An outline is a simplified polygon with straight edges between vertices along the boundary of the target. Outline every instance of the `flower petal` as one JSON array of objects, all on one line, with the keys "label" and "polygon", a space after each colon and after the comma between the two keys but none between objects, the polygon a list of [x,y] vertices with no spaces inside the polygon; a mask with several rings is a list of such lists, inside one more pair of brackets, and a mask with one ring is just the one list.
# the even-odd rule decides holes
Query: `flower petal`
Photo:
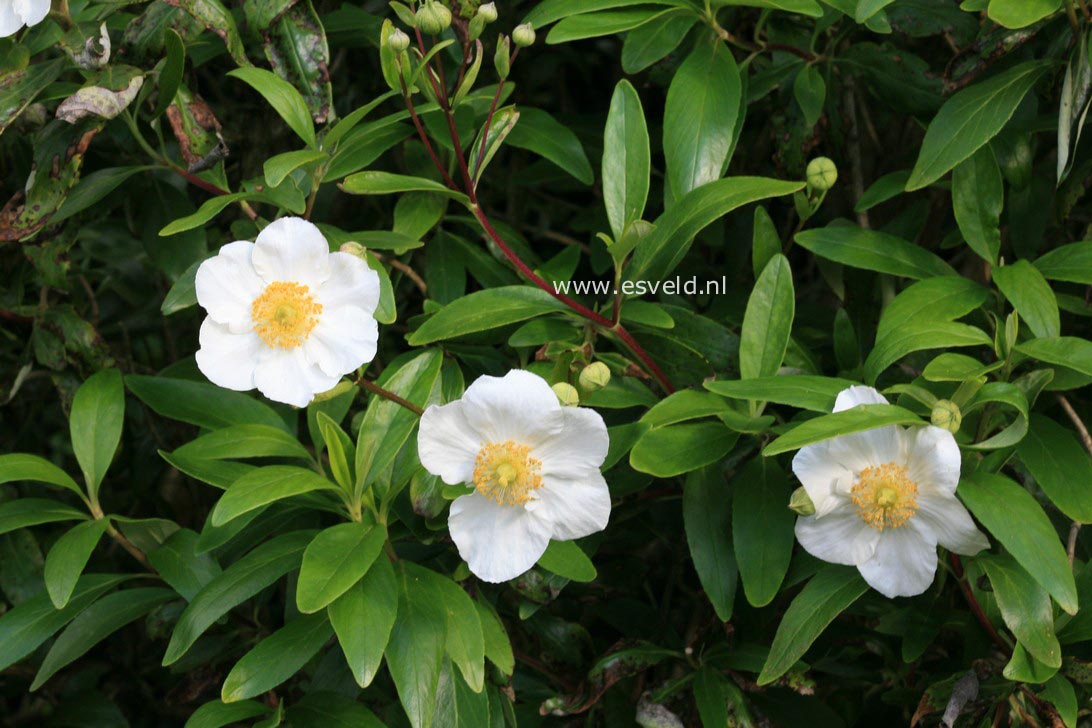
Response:
[{"label": "flower petal", "polygon": [[370,315],[374,313],[379,303],[380,291],[380,281],[378,273],[370,268],[364,260],[352,254],[340,252],[334,252],[329,255],[331,273],[318,292],[317,299],[325,307],[336,307],[349,306],[361,308]]},{"label": "flower petal", "polygon": [[327,375],[317,366],[308,362],[304,356],[302,346],[288,350],[266,348],[259,360],[254,372],[254,382],[261,393],[271,400],[296,406],[303,407],[310,403],[315,394],[327,391],[335,386],[340,377]]},{"label": "flower petal", "polygon": [[936,543],[914,528],[903,527],[884,530],[880,538],[874,556],[866,562],[858,565],[858,569],[868,584],[885,596],[892,598],[902,596],[913,596],[923,593],[932,584],[937,566]]},{"label": "flower petal", "polygon": [[421,464],[431,473],[438,476],[449,486],[472,482],[476,456],[482,444],[481,438],[467,421],[462,400],[441,406],[429,406],[421,417],[418,434],[418,453]]},{"label": "flower petal", "polygon": [[335,307],[325,307],[317,324],[302,347],[309,362],[318,365],[328,376],[340,376],[353,371],[374,358],[377,348],[378,324],[366,310],[353,306]]},{"label": "flower petal", "polygon": [[872,557],[879,539],[880,533],[863,522],[850,505],[821,517],[811,516],[798,518],[795,527],[796,538],[804,549],[815,557],[831,563],[850,565],[856,565],[864,562]]},{"label": "flower petal", "polygon": [[537,375],[521,370],[511,370],[504,377],[482,376],[472,383],[463,396],[466,417],[475,430],[489,442],[502,442],[508,440],[533,445],[561,431],[565,421],[559,401],[546,381]]},{"label": "flower petal", "polygon": [[22,18],[15,11],[13,7],[5,3],[0,3],[0,37],[7,37],[14,34],[24,25]]},{"label": "flower petal", "polygon": [[214,321],[227,325],[236,333],[249,330],[252,326],[251,310],[253,302],[263,291],[265,283],[255,271],[251,261],[255,244],[245,241],[236,241],[222,246],[218,254],[201,263],[195,276],[195,288],[198,301]]},{"label": "flower petal", "polygon": [[533,455],[542,462],[542,476],[556,476],[560,478],[579,479],[590,471],[598,471],[606,457],[609,446],[609,438],[606,425],[597,411],[587,408],[566,407],[561,410],[563,425],[560,431],[548,434],[535,443]]},{"label": "flower petal", "polygon": [[205,319],[200,329],[199,336],[200,347],[196,354],[196,361],[199,369],[214,385],[238,391],[245,391],[255,388],[254,373],[259,357],[265,348],[260,339],[252,332],[233,334],[228,327],[214,321],[210,316]]},{"label": "flower petal", "polygon": [[49,0],[14,0],[14,6],[15,14],[21,17],[28,27],[35,25],[42,21],[46,16],[50,9],[50,4]]},{"label": "flower petal", "polygon": [[841,391],[837,396],[833,412],[840,412],[862,404],[887,404],[888,401],[879,391],[872,387],[859,385],[853,386]]},{"label": "flower petal", "polygon": [[471,572],[483,580],[492,583],[504,582],[519,576],[534,566],[549,544],[551,533],[550,523],[523,508],[500,505],[479,494],[475,493],[457,498],[452,504],[449,519],[449,529],[461,557],[467,562]]},{"label": "flower petal", "polygon": [[526,503],[526,509],[553,524],[552,538],[560,540],[569,540],[579,538],[604,530],[607,525],[611,510],[611,502],[609,489],[601,473],[597,468],[587,470],[581,478],[543,477],[543,487],[535,492],[536,499]]},{"label": "flower petal", "polygon": [[310,286],[315,291],[320,291],[321,285],[331,276],[330,252],[327,240],[315,225],[299,217],[284,217],[271,223],[259,233],[256,239],[252,259],[255,270],[266,282],[291,281]]},{"label": "flower petal", "polygon": [[904,439],[907,452],[907,475],[924,491],[934,491],[950,495],[955,493],[959,480],[961,465],[961,454],[954,437],[949,431],[930,425],[921,427],[907,428]]},{"label": "flower petal", "polygon": [[823,517],[845,502],[845,495],[854,483],[856,476],[852,469],[835,458],[830,451],[831,440],[802,447],[793,458],[792,469],[814,504],[817,516]]},{"label": "flower petal", "polygon": [[978,530],[965,507],[954,496],[945,494],[925,494],[917,499],[918,511],[911,522],[918,530],[927,529],[934,540],[950,551],[963,555],[972,556],[990,547],[987,537]]}]

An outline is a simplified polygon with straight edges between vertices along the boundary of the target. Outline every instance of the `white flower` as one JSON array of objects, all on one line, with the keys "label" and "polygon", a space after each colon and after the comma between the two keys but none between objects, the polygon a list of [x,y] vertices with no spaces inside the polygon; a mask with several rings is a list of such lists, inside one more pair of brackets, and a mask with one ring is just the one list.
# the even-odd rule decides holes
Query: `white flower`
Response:
[{"label": "white flower", "polygon": [[39,23],[48,15],[51,5],[50,0],[0,0],[0,37],[9,37],[25,26],[33,26]]},{"label": "white flower", "polygon": [[348,253],[329,251],[328,242],[316,226],[300,218],[288,217],[274,221],[259,233],[255,243],[236,241],[223,246],[217,255],[203,262],[196,273],[196,292],[199,304],[209,313],[201,328],[197,365],[210,381],[225,388],[242,391],[256,387],[269,399],[303,407],[317,394],[333,388],[341,377],[374,358],[379,330],[373,315],[379,300],[379,277],[362,259]]},{"label": "white flower", "polygon": [[[937,544],[958,554],[972,555],[990,546],[986,538],[975,526],[969,514],[955,496],[961,466],[960,452],[952,433],[935,426],[906,428],[889,426],[833,438],[801,449],[793,459],[793,470],[815,505],[815,514],[797,519],[795,531],[800,544],[812,555],[829,562],[856,566],[866,581],[886,597],[911,596],[924,592],[932,583],[937,565]],[[854,386],[839,393],[834,409],[836,413],[862,404],[884,404],[888,401],[872,387]]]},{"label": "white flower", "polygon": [[534,566],[552,540],[571,540],[605,529],[611,510],[610,493],[600,470],[608,449],[608,434],[601,416],[592,409],[562,406],[544,378],[516,369],[502,377],[482,376],[469,387],[461,399],[443,406],[430,406],[421,418],[418,440],[419,457],[425,468],[448,484],[471,484],[476,492],[456,498],[451,507],[448,528],[461,556],[480,579],[495,583],[513,579]]}]

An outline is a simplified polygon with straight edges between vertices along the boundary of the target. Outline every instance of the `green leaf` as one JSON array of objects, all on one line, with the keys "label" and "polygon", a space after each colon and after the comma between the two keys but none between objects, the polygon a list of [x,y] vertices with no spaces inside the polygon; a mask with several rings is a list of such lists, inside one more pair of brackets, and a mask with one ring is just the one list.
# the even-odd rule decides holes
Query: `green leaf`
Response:
[{"label": "green leaf", "polygon": [[1076,587],[1065,551],[1052,524],[1032,495],[1019,485],[1006,477],[980,472],[961,480],[958,493],[971,512],[1031,576],[1051,594],[1063,610],[1074,615],[1078,609]]},{"label": "green leaf", "polygon": [[881,177],[865,190],[856,203],[854,211],[859,213],[867,211],[878,205],[903,193],[906,182],[910,174],[910,170],[901,170],[889,173]]},{"label": "green leaf", "polygon": [[74,493],[83,499],[83,491],[69,475],[52,463],[36,455],[17,453],[0,455],[0,484],[11,482],[28,481],[39,482],[62,487]]},{"label": "green leaf", "polygon": [[303,551],[315,535],[313,531],[295,531],[277,536],[257,547],[234,563],[206,585],[190,602],[179,618],[171,637],[163,661],[165,667],[179,660],[205,631],[230,610],[253,596],[299,566]]},{"label": "green leaf", "polygon": [[982,258],[993,265],[997,265],[1001,242],[1000,217],[1004,204],[1002,176],[993,152],[989,146],[984,146],[954,168],[952,175],[952,202],[954,214],[960,231],[968,245]]},{"label": "green leaf", "polygon": [[60,629],[71,621],[104,594],[131,577],[127,575],[86,574],[79,579],[65,608],[57,610],[47,594],[41,593],[12,608],[0,617],[0,669],[6,669],[31,653]]},{"label": "green leaf", "polygon": [[217,699],[203,705],[194,712],[185,724],[185,728],[221,728],[269,713],[270,708],[258,702],[248,701],[226,704]]},{"label": "green leaf", "polygon": [[595,12],[586,12],[564,18],[547,34],[546,44],[557,44],[621,33],[636,28],[657,18],[667,11],[657,8],[642,8],[636,8]]},{"label": "green leaf", "polygon": [[782,255],[778,254],[772,258],[759,277],[749,297],[740,334],[740,374],[742,379],[774,376],[780,369],[790,337],[795,310],[795,295],[789,261]]},{"label": "green leaf", "polygon": [[337,488],[332,482],[310,470],[292,466],[273,465],[260,468],[244,475],[229,487],[213,510],[210,519],[213,526],[220,526],[251,511],[277,501],[311,492],[324,490],[337,492]]},{"label": "green leaf", "polygon": [[452,190],[440,183],[426,178],[409,176],[381,171],[365,171],[347,176],[339,185],[340,189],[350,194],[371,195],[382,195],[416,191],[431,192],[447,196],[469,205],[469,200],[462,193]]},{"label": "green leaf", "polygon": [[57,540],[47,555],[44,568],[44,575],[47,592],[57,609],[63,609],[68,603],[79,579],[95,547],[109,526],[109,520],[103,519],[85,521],[71,528]]},{"label": "green leaf", "polygon": [[385,529],[380,526],[371,527],[360,523],[350,522],[337,525],[320,532],[308,546],[304,554],[296,590],[297,609],[307,614],[316,612],[335,601],[366,574],[381,552],[386,539]]},{"label": "green leaf", "polygon": [[989,18],[1003,27],[1011,29],[1019,29],[1029,26],[1058,11],[1062,5],[1062,0],[990,0],[987,13]]},{"label": "green leaf", "polygon": [[1060,667],[1062,657],[1061,648],[1054,632],[1052,607],[1049,594],[1009,555],[993,555],[977,559],[977,563],[983,567],[990,580],[990,584],[1005,623],[1017,638],[1022,646],[1038,661],[1049,667],[1055,668]]},{"label": "green leaf", "polygon": [[384,555],[376,559],[364,577],[328,607],[328,614],[350,669],[357,683],[363,688],[368,686],[374,679],[389,641],[398,610],[398,586],[394,570],[388,558]]},{"label": "green leaf", "polygon": [[677,9],[656,18],[656,22],[646,23],[628,32],[624,40],[621,57],[622,68],[628,74],[635,74],[640,72],[671,54],[687,36],[690,29],[699,19],[691,9]]},{"label": "green leaf", "polygon": [[719,460],[725,456],[735,444],[738,435],[719,422],[704,422],[671,425],[650,429],[639,438],[630,453],[629,461],[634,470],[660,477],[670,477],[692,471]]},{"label": "green leaf", "polygon": [[190,529],[180,529],[174,533],[158,548],[148,552],[147,557],[150,563],[168,585],[189,602],[210,582],[222,573],[220,566],[210,554],[199,552],[199,535]]},{"label": "green leaf", "polygon": [[8,128],[34,100],[42,92],[53,83],[68,66],[69,62],[63,58],[59,57],[49,62],[38,62],[19,70],[12,70],[3,74],[3,92],[0,96],[0,135]]},{"label": "green leaf", "polygon": [[1028,432],[1017,448],[1017,455],[1052,502],[1068,517],[1081,523],[1092,523],[1092,496],[1085,484],[1092,483],[1092,465],[1086,452],[1071,430],[1042,415],[1032,414]]},{"label": "green leaf", "polygon": [[223,683],[221,697],[225,704],[254,697],[275,688],[298,672],[322,647],[333,633],[325,613],[298,616],[262,641],[235,664]]},{"label": "green leaf", "polygon": [[77,391],[73,400],[69,420],[73,449],[82,471],[92,501],[97,502],[98,489],[119,445],[124,423],[124,400],[125,392],[121,374],[117,369],[105,369],[91,376]]},{"label": "green leaf", "polygon": [[284,457],[310,461],[311,457],[306,448],[281,428],[265,425],[246,425],[233,425],[207,433],[178,448],[172,454],[176,456],[209,460],[228,459],[242,459],[262,457]]},{"label": "green leaf", "polygon": [[103,199],[128,179],[138,173],[144,173],[158,168],[154,166],[129,166],[102,169],[83,176],[67,196],[64,203],[50,219],[50,224],[56,224],[90,208]]},{"label": "green leaf", "polygon": [[817,18],[822,16],[823,12],[821,7],[813,0],[712,0],[712,7],[729,6],[741,6],[773,9]]},{"label": "green leaf", "polygon": [[623,79],[615,86],[604,132],[604,149],[602,161],[602,178],[604,203],[614,239],[618,240],[629,225],[642,217],[648,196],[651,165],[649,139],[643,108],[637,92],[629,82]]},{"label": "green leaf", "polygon": [[577,136],[567,127],[563,125],[546,112],[536,108],[522,107],[520,111],[519,122],[509,133],[506,140],[508,144],[531,151],[552,162],[584,184],[590,185],[594,180],[592,167]]},{"label": "green leaf", "polygon": [[263,173],[267,184],[273,187],[279,186],[290,173],[299,168],[328,158],[328,154],[320,150],[303,149],[275,155],[266,160],[263,165]]},{"label": "green leaf", "polygon": [[310,147],[315,148],[317,144],[313,122],[306,103],[298,90],[289,83],[271,71],[252,67],[235,69],[226,75],[240,80],[254,88],[273,108],[293,131]]},{"label": "green leaf", "polygon": [[838,393],[858,383],[846,379],[794,374],[795,375],[775,376],[735,381],[720,380],[704,382],[705,388],[719,395],[740,400],[767,401],[802,409],[825,413],[832,412]]},{"label": "green leaf", "polygon": [[916,322],[934,321],[945,322],[960,318],[984,304],[990,296],[989,290],[968,278],[949,276],[929,278],[913,283],[901,292],[883,309],[876,333],[876,341],[881,342],[893,336],[898,336],[903,328]]},{"label": "green leaf", "polygon": [[121,628],[175,597],[174,592],[168,589],[150,587],[124,590],[103,597],[78,615],[52,645],[36,674],[30,690],[35,691],[49,680],[53,675],[85,654],[100,642]]},{"label": "green leaf", "polygon": [[929,185],[969,157],[998,134],[1011,117],[1024,97],[1053,62],[1041,60],[1023,63],[956,93],[945,102],[928,127],[919,155],[906,186],[907,191],[917,190]]},{"label": "green leaf", "polygon": [[976,327],[954,322],[934,321],[926,320],[911,320],[892,330],[877,342],[864,363],[864,380],[873,384],[882,372],[906,355],[918,351],[951,347],[984,346],[992,346],[993,340],[989,335]]},{"label": "green leaf", "polygon": [[420,566],[400,560],[396,573],[398,588],[398,613],[386,652],[387,663],[402,705],[413,728],[427,728],[431,723],[446,641],[446,616],[442,605],[436,601],[434,591],[426,587],[430,578]]},{"label": "green leaf", "polygon": [[481,693],[484,687],[485,654],[484,637],[477,607],[464,589],[450,579],[425,569],[417,568],[415,572],[424,578],[426,588],[432,592],[433,597],[444,609],[446,620],[445,650],[448,656],[458,667],[465,683],[476,693]]},{"label": "green leaf", "polygon": [[228,390],[206,383],[152,376],[128,375],[125,379],[126,387],[160,416],[210,429],[217,429],[234,424],[263,424],[287,430],[284,420],[269,406],[245,394]]},{"label": "green leaf", "polygon": [[[310,0],[291,3],[286,7],[280,3],[243,3],[250,31],[261,34],[266,57],[276,73],[290,83],[301,93],[310,115],[316,123],[322,124],[334,115],[329,69],[331,58],[323,25]],[[273,10],[269,13],[247,12],[254,7]]]},{"label": "green leaf", "polygon": [[786,611],[779,625],[765,663],[757,680],[759,685],[768,685],[790,670],[832,621],[868,590],[868,586],[854,567],[827,565],[820,570],[794,599]]},{"label": "green leaf", "polygon": [[[389,466],[410,436],[419,421],[417,414],[396,403],[377,396],[370,402],[361,425],[356,448],[356,492],[360,493],[378,480],[380,476]],[[388,368],[389,378],[379,382],[382,386],[422,408],[428,405],[436,389],[441,370],[442,358],[440,350],[424,350],[395,371]]]},{"label": "green leaf", "polygon": [[597,578],[597,571],[591,560],[579,546],[574,541],[558,541],[552,540],[538,562],[539,566],[557,575],[576,582],[591,582]]},{"label": "green leaf", "polygon": [[490,330],[550,313],[566,310],[565,306],[548,293],[540,289],[524,285],[515,285],[484,289],[454,300],[429,318],[415,331],[407,336],[407,341],[412,347]]},{"label": "green leaf", "polygon": [[795,236],[795,241],[803,247],[821,257],[850,266],[892,275],[918,279],[930,278],[936,276],[953,276],[957,273],[939,257],[921,247],[893,235],[873,230],[846,225],[832,225],[824,228],[802,231]]},{"label": "green leaf", "polygon": [[479,597],[475,602],[478,612],[484,637],[485,655],[503,674],[510,676],[514,670],[514,659],[511,645],[505,627],[494,610]]},{"label": "green leaf", "polygon": [[733,551],[730,531],[731,523],[731,501],[726,483],[719,468],[713,465],[694,472],[687,478],[683,493],[683,518],[690,555],[701,584],[719,619],[723,622],[731,620],[738,577],[736,558]]},{"label": "green leaf", "polygon": [[368,708],[345,695],[327,690],[323,690],[310,693],[290,706],[286,713],[287,724],[297,728],[386,728],[385,724]]},{"label": "green leaf", "polygon": [[725,678],[719,672],[709,665],[704,665],[695,675],[693,692],[699,715],[703,726],[731,726],[728,705],[729,696]]},{"label": "green leaf", "polygon": [[71,507],[53,500],[34,498],[21,498],[17,500],[0,503],[0,535],[22,528],[48,523],[76,520],[84,520],[88,518],[87,514]]},{"label": "green leaf", "polygon": [[592,12],[600,10],[633,5],[655,5],[686,6],[685,0],[544,0],[535,5],[520,22],[530,23],[536,28],[542,28],[561,19],[575,15]]},{"label": "green leaf", "polygon": [[732,515],[732,533],[735,556],[747,601],[754,607],[766,606],[774,599],[788,570],[793,550],[795,514],[787,507],[793,490],[786,476],[773,459],[754,458],[738,473],[733,486]]},{"label": "green leaf", "polygon": [[329,457],[330,470],[336,482],[347,492],[351,492],[355,479],[355,447],[350,438],[332,418],[324,412],[317,412],[317,423]]},{"label": "green leaf", "polygon": [[790,195],[803,188],[804,182],[791,182],[758,177],[730,177],[711,182],[692,191],[680,199],[655,221],[655,230],[637,246],[633,262],[626,276],[628,280],[652,280],[663,279],[682,261],[696,235],[709,224],[741,206],[766,198]]},{"label": "green leaf", "polygon": [[689,389],[675,392],[653,406],[641,417],[639,422],[651,428],[659,427],[689,420],[718,415],[732,409],[721,398],[709,393]]},{"label": "green leaf", "polygon": [[842,435],[893,425],[919,425],[924,424],[920,418],[910,411],[894,405],[872,404],[870,405],[859,405],[850,409],[813,418],[797,425],[765,447],[762,452],[766,457],[798,449],[804,446]]},{"label": "green leaf", "polygon": [[808,127],[813,127],[819,120],[821,116],[826,97],[826,84],[819,69],[814,65],[805,65],[796,76],[793,86],[794,96],[803,113],[805,122]]},{"label": "green leaf", "polygon": [[1040,338],[1025,342],[1017,346],[1016,350],[1021,353],[1034,359],[1051,364],[1067,367],[1088,376],[1092,376],[1092,343],[1082,338],[1065,336],[1050,338]]},{"label": "green leaf", "polygon": [[158,234],[162,237],[168,237],[183,232],[196,229],[203,226],[232,204],[238,201],[249,199],[250,194],[246,192],[233,193],[215,196],[205,201],[197,211],[189,215],[175,220],[162,228]]},{"label": "green leaf", "polygon": [[700,40],[676,72],[669,87],[664,109],[663,142],[667,179],[673,198],[678,200],[696,188],[720,178],[727,164],[737,126],[743,122],[739,117],[742,88],[739,71],[730,48],[725,42],[707,36]]},{"label": "green leaf", "polygon": [[1003,294],[1020,316],[1020,320],[1028,326],[1037,338],[1052,338],[1060,335],[1060,314],[1054,293],[1039,270],[1024,259],[1014,263],[993,269],[993,279]]},{"label": "green leaf", "polygon": [[1033,262],[1046,279],[1092,285],[1092,242],[1085,242],[1073,243],[1061,246],[1043,255]]}]

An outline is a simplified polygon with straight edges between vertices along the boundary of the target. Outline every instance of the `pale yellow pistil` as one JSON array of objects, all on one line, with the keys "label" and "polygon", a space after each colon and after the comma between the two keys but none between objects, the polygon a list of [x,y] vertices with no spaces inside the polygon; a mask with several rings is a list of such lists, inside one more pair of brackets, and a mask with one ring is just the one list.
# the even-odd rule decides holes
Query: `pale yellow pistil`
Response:
[{"label": "pale yellow pistil", "polygon": [[857,508],[858,515],[867,525],[882,532],[885,528],[896,528],[904,526],[918,510],[916,499],[918,491],[917,485],[908,477],[906,468],[892,462],[862,470],[857,483],[851,488],[851,500]]},{"label": "pale yellow pistil", "polygon": [[252,317],[255,332],[264,343],[273,348],[293,349],[302,345],[317,324],[324,308],[311,294],[308,286],[292,282],[279,281],[268,284],[262,294],[252,302]]},{"label": "pale yellow pistil", "polygon": [[483,444],[476,458],[473,478],[476,489],[483,495],[501,505],[519,505],[531,500],[533,491],[542,486],[540,461],[530,456],[530,447],[510,441]]}]

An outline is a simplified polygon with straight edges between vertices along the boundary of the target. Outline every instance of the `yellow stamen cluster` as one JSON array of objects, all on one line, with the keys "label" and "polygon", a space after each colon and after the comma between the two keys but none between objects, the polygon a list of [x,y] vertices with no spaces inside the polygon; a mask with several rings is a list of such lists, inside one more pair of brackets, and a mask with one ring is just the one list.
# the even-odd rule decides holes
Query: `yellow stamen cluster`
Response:
[{"label": "yellow stamen cluster", "polygon": [[301,346],[317,324],[324,308],[311,294],[308,286],[292,282],[278,281],[269,284],[260,296],[253,301],[251,313],[255,332],[264,343],[273,348],[292,349]]},{"label": "yellow stamen cluster", "polygon": [[858,481],[851,489],[851,500],[857,508],[858,515],[867,525],[882,532],[885,528],[896,528],[904,526],[917,511],[916,497],[918,492],[917,484],[910,480],[905,467],[890,462],[882,465],[866,468],[861,471]]},{"label": "yellow stamen cluster", "polygon": [[476,458],[473,478],[476,489],[483,495],[501,505],[519,505],[531,500],[531,493],[542,486],[541,472],[541,462],[530,456],[531,447],[508,440],[503,442],[483,444]]}]

